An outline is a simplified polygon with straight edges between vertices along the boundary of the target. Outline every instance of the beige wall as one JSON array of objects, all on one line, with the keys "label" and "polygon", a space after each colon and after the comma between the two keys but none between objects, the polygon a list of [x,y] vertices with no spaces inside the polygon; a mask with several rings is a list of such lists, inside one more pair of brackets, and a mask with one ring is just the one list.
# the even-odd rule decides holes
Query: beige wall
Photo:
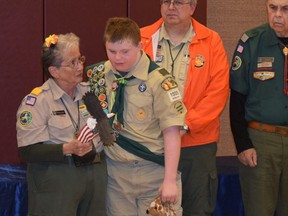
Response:
[{"label": "beige wall", "polygon": [[[222,38],[224,45],[228,55],[229,63],[231,63],[232,56],[236,45],[243,32],[249,29],[257,26],[261,24],[266,22],[266,17],[265,0],[244,0],[240,1],[222,0],[207,0],[207,26],[212,29],[218,32]],[[217,155],[221,156],[225,156],[236,155],[236,151],[234,145],[233,139],[231,133],[229,118],[228,102],[224,111],[221,117],[221,136],[218,145],[218,151]]]}]

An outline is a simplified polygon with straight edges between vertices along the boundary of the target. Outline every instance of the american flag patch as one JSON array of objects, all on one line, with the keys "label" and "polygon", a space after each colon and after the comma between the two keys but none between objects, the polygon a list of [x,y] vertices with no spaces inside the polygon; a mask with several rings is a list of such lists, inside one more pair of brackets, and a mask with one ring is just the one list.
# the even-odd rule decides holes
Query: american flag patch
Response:
[{"label": "american flag patch", "polygon": [[34,106],[36,102],[36,97],[32,96],[27,96],[26,101],[26,105]]},{"label": "american flag patch", "polygon": [[240,53],[242,53],[244,48],[242,45],[238,45],[237,51]]}]

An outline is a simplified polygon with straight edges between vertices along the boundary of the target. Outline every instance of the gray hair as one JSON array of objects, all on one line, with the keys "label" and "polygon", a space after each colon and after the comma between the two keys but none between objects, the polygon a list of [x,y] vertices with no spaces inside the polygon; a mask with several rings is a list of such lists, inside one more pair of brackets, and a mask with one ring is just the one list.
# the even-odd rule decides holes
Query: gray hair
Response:
[{"label": "gray hair", "polygon": [[63,60],[63,52],[66,48],[70,48],[79,47],[80,42],[80,38],[73,33],[68,33],[66,34],[60,34],[59,33],[57,42],[55,44],[51,44],[48,48],[45,42],[43,43],[41,53],[42,67],[43,71],[46,75],[48,78],[52,77],[48,69],[51,66],[55,66],[59,68]]}]

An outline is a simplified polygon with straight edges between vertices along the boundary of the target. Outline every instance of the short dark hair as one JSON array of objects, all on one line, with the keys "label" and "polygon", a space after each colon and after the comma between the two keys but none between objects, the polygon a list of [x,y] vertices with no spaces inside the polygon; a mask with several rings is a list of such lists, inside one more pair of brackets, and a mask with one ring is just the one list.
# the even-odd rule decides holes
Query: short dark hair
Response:
[{"label": "short dark hair", "polygon": [[121,41],[125,39],[131,39],[133,43],[137,46],[141,40],[141,36],[139,26],[134,21],[129,18],[123,17],[112,17],[114,18],[109,18],[106,24],[103,40],[104,40],[104,45],[106,42],[110,42],[114,43],[118,41]]}]

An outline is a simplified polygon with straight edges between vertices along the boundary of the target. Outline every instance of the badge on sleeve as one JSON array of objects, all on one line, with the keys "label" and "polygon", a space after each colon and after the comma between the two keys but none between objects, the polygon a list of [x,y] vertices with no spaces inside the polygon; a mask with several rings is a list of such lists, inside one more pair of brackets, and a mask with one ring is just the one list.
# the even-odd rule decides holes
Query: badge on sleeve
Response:
[{"label": "badge on sleeve", "polygon": [[171,89],[176,88],[178,86],[174,79],[173,79],[170,77],[166,78],[161,84],[161,87],[166,91],[170,90]]},{"label": "badge on sleeve", "polygon": [[24,111],[20,114],[19,119],[19,123],[23,126],[28,126],[32,121],[32,116],[31,112],[27,111]]},{"label": "badge on sleeve", "polygon": [[232,69],[234,71],[238,70],[241,66],[242,65],[242,61],[240,57],[236,55],[233,60]]},{"label": "badge on sleeve", "polygon": [[33,96],[27,96],[25,104],[27,105],[34,106],[36,102],[37,98]]}]

